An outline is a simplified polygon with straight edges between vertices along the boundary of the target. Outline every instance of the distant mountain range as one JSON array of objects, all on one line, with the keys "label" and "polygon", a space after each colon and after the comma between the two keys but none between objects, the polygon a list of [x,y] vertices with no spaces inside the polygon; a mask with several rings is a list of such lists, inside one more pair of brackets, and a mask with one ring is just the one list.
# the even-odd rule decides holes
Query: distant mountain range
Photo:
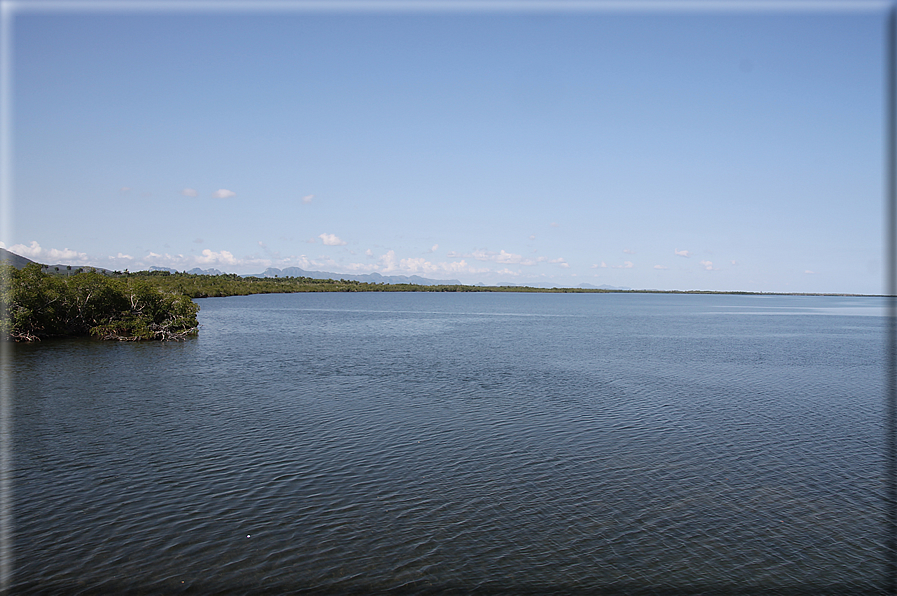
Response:
[{"label": "distant mountain range", "polygon": [[[202,275],[223,275],[226,273],[213,268],[211,269],[205,269],[195,268],[185,272],[189,274]],[[171,273],[178,273],[181,271],[171,268],[152,266],[148,271],[167,271]]]}]

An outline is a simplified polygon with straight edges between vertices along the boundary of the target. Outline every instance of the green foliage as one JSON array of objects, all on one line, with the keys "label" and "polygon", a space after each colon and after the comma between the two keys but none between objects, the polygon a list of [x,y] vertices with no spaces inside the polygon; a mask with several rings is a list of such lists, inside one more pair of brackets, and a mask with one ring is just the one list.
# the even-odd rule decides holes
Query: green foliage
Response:
[{"label": "green foliage", "polygon": [[[0,338],[29,341],[51,336],[90,335],[105,339],[135,340],[152,339],[181,339],[196,332],[199,306],[190,299],[269,293],[320,292],[529,292],[552,293],[631,293],[635,291],[571,288],[539,288],[512,286],[470,286],[454,284],[434,285],[367,283],[349,280],[317,279],[302,277],[256,278],[227,274],[214,276],[158,271],[98,273],[94,270],[55,275],[42,272],[40,265],[32,264],[18,271],[8,263],[0,265]],[[641,290],[636,293],[719,293],[695,290],[662,292],[655,290]],[[742,294],[750,292],[728,292]]]},{"label": "green foliage", "polygon": [[218,297],[267,293],[320,292],[533,292],[550,293],[563,292],[586,293],[605,293],[609,290],[572,288],[561,289],[551,288],[547,289],[512,286],[469,286],[456,284],[432,285],[368,283],[350,280],[316,279],[304,277],[285,277],[269,278],[241,277],[235,274],[224,274],[215,276],[183,273],[171,273],[167,271],[149,271],[126,274],[129,278],[146,280],[165,291],[183,294],[192,298]]},{"label": "green foliage", "polygon": [[83,272],[63,277],[42,273],[39,265],[31,264],[20,270],[7,266],[0,267],[3,315],[0,321],[2,337],[20,341],[31,341],[46,337],[61,336],[91,335],[105,339],[137,340],[146,339],[180,339],[196,331],[198,324],[196,317],[199,307],[186,296],[164,291],[144,281],[109,277],[93,272]]}]

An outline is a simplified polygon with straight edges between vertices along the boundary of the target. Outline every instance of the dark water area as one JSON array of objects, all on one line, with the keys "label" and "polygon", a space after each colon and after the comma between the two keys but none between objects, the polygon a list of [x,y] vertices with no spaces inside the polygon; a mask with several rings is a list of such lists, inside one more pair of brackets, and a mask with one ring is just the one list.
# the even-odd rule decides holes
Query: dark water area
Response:
[{"label": "dark water area", "polygon": [[14,535],[12,593],[367,593],[878,594],[884,584],[884,312],[879,298],[720,295],[332,293],[200,299],[200,335],[183,343],[116,343],[70,339],[12,346],[3,371],[12,383]]}]

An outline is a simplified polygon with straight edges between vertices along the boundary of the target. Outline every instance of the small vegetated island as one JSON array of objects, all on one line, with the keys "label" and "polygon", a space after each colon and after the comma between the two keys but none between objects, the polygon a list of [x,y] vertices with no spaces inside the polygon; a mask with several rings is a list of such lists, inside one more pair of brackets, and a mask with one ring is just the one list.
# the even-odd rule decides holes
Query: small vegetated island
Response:
[{"label": "small vegetated island", "polygon": [[138,276],[108,276],[91,270],[65,276],[43,273],[39,264],[30,264],[19,270],[9,264],[0,264],[0,306],[3,310],[0,326],[1,337],[16,341],[34,341],[50,337],[91,335],[102,339],[129,340],[179,340],[197,332],[199,306],[185,295],[167,291]]},{"label": "small vegetated island", "polygon": [[538,288],[515,286],[422,285],[403,283],[369,283],[352,280],[318,279],[306,277],[242,277],[235,274],[209,275],[165,271],[113,272],[86,267],[54,274],[34,262],[19,269],[6,262],[0,262],[0,338],[16,341],[36,341],[44,338],[72,336],[92,336],[100,339],[128,341],[149,340],[182,340],[197,333],[199,306],[193,298],[221,297],[267,293],[325,292],[526,292],[559,293],[695,293],[755,294],[750,292],[619,290],[580,288]]}]

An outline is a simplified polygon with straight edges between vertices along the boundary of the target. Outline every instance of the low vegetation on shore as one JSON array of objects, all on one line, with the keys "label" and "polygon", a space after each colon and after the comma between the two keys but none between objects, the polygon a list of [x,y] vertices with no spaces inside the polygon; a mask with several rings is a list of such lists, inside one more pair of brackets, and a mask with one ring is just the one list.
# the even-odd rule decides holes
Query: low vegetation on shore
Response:
[{"label": "low vegetation on shore", "polygon": [[173,273],[169,271],[143,271],[134,273],[113,273],[131,279],[139,279],[170,292],[179,293],[194,298],[220,297],[266,293],[325,292],[495,292],[542,293],[623,293],[760,295],[851,295],[848,294],[782,293],[737,291],[687,290],[636,290],[589,288],[547,288],[520,286],[479,286],[455,284],[420,285],[408,283],[371,283],[341,279],[318,279],[306,277],[277,277],[273,278],[243,277],[236,274],[211,275],[184,273]]},{"label": "low vegetation on shore", "polygon": [[141,272],[120,274],[131,279],[140,279],[162,289],[195,298],[220,297],[266,293],[324,292],[543,292],[566,293],[608,292],[610,290],[573,288],[537,288],[514,286],[474,286],[457,284],[421,285],[406,283],[371,283],[340,279],[318,279],[306,277],[281,277],[273,278],[243,277],[236,274],[208,275],[184,273],[172,273],[167,271]]},{"label": "low vegetation on shore", "polygon": [[507,286],[495,287],[452,285],[377,284],[348,280],[316,279],[303,277],[266,278],[242,277],[235,274],[203,275],[157,271],[99,273],[92,270],[55,274],[33,263],[19,269],[7,264],[0,264],[1,305],[4,310],[0,325],[0,337],[16,341],[34,341],[49,337],[84,336],[118,340],[179,340],[197,332],[198,322],[196,316],[200,307],[191,299],[272,293],[321,292],[485,292],[489,291],[592,292],[597,290],[573,289],[542,289]]},{"label": "low vegetation on shore", "polygon": [[15,341],[34,341],[49,337],[89,335],[103,339],[126,340],[178,340],[196,332],[198,305],[185,295],[168,291],[140,278],[106,276],[95,272],[84,272],[69,276],[59,276],[42,273],[39,265],[32,264],[20,269],[2,263],[0,267],[1,305],[4,313],[0,320],[0,336]]},{"label": "low vegetation on shore", "polygon": [[55,274],[35,263],[20,269],[0,262],[0,307],[4,308],[0,322],[0,337],[17,341],[33,341],[49,337],[89,335],[103,339],[126,340],[179,340],[197,332],[199,306],[191,299],[272,293],[323,292],[529,292],[552,293],[665,293],[755,294],[750,292],[615,290],[583,288],[539,288],[515,286],[473,286],[456,284],[432,285],[370,283],[351,280],[317,279],[305,277],[257,278],[233,274],[207,275],[163,271],[115,272],[87,270],[73,273]]}]

